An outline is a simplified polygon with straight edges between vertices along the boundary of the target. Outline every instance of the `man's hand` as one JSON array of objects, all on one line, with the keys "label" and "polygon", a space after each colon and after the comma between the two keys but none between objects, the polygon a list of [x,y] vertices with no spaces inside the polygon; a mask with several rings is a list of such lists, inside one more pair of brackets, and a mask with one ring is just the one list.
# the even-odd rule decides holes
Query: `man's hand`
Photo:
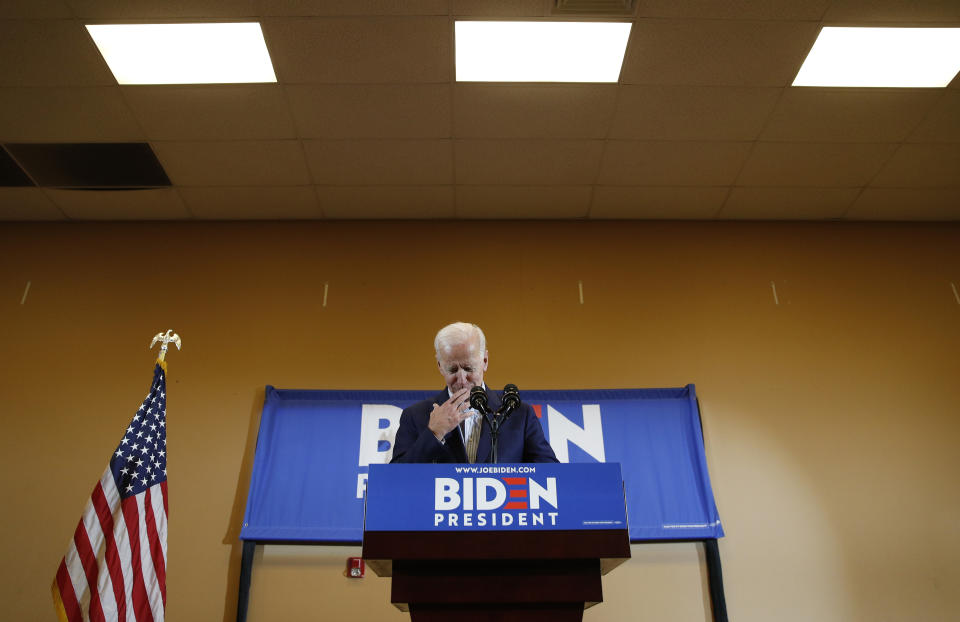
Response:
[{"label": "man's hand", "polygon": [[442,440],[446,435],[472,414],[469,410],[469,396],[470,386],[455,393],[445,402],[441,405],[433,404],[433,409],[430,415],[428,427],[438,440]]}]

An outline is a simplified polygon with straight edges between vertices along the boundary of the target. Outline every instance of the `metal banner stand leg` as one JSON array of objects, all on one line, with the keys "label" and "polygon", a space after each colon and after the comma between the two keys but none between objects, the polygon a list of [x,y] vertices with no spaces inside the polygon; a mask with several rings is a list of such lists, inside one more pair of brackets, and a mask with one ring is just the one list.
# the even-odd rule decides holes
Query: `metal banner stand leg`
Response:
[{"label": "metal banner stand leg", "polygon": [[713,622],[728,622],[728,618],[723,584],[721,564],[717,538],[703,540],[705,549],[710,597],[713,613]]},{"label": "metal banner stand leg", "polygon": [[237,622],[246,622],[249,598],[253,561],[257,542],[253,541],[245,540],[242,547],[242,557],[239,584],[237,614]]}]

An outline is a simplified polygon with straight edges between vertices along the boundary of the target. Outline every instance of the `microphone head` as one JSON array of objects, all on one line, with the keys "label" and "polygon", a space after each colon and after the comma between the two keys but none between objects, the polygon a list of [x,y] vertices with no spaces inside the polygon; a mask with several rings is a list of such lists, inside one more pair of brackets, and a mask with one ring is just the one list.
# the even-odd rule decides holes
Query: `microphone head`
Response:
[{"label": "microphone head", "polygon": [[483,386],[475,386],[470,391],[469,399],[470,407],[482,413],[487,412],[487,396]]},{"label": "microphone head", "polygon": [[502,400],[504,407],[508,410],[514,410],[520,407],[521,403],[519,396],[518,388],[513,384],[508,384],[504,386]]}]

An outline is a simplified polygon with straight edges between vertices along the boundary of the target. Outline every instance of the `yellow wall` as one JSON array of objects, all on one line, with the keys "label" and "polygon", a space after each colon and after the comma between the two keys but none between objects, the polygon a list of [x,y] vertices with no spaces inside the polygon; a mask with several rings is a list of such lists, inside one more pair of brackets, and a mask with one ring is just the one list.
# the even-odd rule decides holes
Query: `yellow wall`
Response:
[{"label": "yellow wall", "polygon": [[[956,620],[960,609],[960,306],[949,283],[960,285],[960,228],[956,224],[534,223],[472,223],[5,224],[0,227],[0,418],[0,496],[4,503],[0,592],[4,620],[53,620],[48,587],[96,478],[149,384],[153,358],[146,346],[154,333],[173,327],[184,339],[184,351],[171,353],[168,389],[170,507],[168,619],[178,621],[234,620],[239,554],[237,543],[264,385],[292,388],[429,389],[441,385],[432,360],[432,334],[448,320],[475,321],[487,332],[491,356],[489,382],[533,388],[654,387],[695,383],[701,401],[708,462],[727,537],[720,542],[730,614],[737,621]],[[405,620],[388,603],[389,581],[372,576],[353,582],[341,577],[345,557],[357,549],[268,547],[256,558],[250,619]],[[701,550],[689,544],[634,546],[634,558],[605,579],[606,602],[586,612],[587,621],[660,620],[701,622],[709,617]],[[577,281],[583,280],[584,304],[579,303]]]}]

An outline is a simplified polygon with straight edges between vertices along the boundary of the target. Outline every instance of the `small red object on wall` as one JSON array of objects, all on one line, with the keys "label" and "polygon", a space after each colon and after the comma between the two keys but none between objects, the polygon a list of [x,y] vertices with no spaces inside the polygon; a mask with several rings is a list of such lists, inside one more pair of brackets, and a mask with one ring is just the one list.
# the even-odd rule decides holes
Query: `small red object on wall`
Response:
[{"label": "small red object on wall", "polygon": [[349,578],[363,578],[365,573],[365,565],[363,559],[358,557],[350,557],[347,559],[345,576]]}]

